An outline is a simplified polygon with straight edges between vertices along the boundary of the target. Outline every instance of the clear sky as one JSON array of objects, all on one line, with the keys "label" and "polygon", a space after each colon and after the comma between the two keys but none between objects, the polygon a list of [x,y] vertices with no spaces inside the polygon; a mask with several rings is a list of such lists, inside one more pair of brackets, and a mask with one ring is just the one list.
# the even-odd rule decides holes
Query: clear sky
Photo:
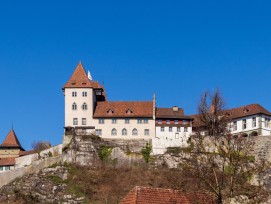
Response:
[{"label": "clear sky", "polygon": [[201,94],[206,90],[214,90],[217,86],[221,90],[229,108],[255,103],[259,103],[271,111],[270,95],[271,59],[271,1],[231,0],[226,1],[208,0],[204,1],[200,0],[156,1],[141,0],[131,1],[124,0],[104,1],[81,0],[73,1],[1,0],[0,5],[0,80],[1,84],[0,117],[0,144],[8,133],[13,123],[15,131],[25,149],[30,149],[32,141],[43,140],[51,141],[53,145],[61,143],[64,123],[64,98],[61,88],[71,75],[78,62],[82,61],[85,69],[90,70],[94,79],[104,83],[109,100],[152,100],[153,94],[157,95],[157,107],[170,107],[174,105],[184,108],[186,114],[196,113],[197,106]]}]

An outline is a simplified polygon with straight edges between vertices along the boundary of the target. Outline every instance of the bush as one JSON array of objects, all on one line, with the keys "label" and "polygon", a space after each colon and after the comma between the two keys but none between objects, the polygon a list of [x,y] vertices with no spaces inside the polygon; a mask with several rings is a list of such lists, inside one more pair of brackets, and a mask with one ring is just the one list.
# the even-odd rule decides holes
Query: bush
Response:
[{"label": "bush", "polygon": [[152,147],[148,142],[144,148],[142,148],[141,153],[146,163],[148,164],[150,160],[150,156],[152,149]]}]

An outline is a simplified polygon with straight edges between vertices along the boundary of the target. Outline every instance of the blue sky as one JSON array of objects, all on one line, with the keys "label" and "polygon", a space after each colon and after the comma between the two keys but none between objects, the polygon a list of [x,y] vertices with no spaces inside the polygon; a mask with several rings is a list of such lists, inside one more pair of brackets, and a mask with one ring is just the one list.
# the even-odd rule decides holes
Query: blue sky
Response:
[{"label": "blue sky", "polygon": [[13,124],[18,137],[25,148],[30,150],[32,141],[43,140],[49,141],[53,144],[61,143],[63,131],[64,117],[64,98],[61,88],[71,75],[78,62],[82,61],[85,69],[90,70],[94,79],[104,83],[109,100],[151,100],[154,92],[157,96],[157,106],[162,107],[169,107],[176,105],[184,108],[186,114],[195,113],[200,96],[205,90],[213,90],[217,87],[221,90],[229,108],[254,103],[259,103],[270,110],[271,43],[270,10],[271,5],[270,1],[252,1],[248,0],[232,1],[197,1],[193,0],[163,1],[140,1],[94,1],[90,0],[80,1],[25,1],[1,0],[0,5],[0,78],[1,82],[0,119],[0,144]]}]

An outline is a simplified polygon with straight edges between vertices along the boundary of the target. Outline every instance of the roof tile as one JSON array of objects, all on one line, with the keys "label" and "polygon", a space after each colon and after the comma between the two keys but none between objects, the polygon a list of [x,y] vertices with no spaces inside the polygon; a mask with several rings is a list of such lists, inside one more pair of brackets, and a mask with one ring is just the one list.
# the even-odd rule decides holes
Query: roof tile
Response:
[{"label": "roof tile", "polygon": [[136,117],[152,117],[153,115],[153,103],[152,101],[140,102],[111,102],[105,101],[103,102],[98,102],[94,113],[94,117],[114,118],[115,117],[127,117],[131,118]]},{"label": "roof tile", "polygon": [[18,147],[22,149],[23,149],[13,129],[11,130],[10,131],[3,142],[0,146],[3,147]]},{"label": "roof tile", "polygon": [[67,83],[63,86],[63,89],[68,88],[102,88],[98,82],[96,81],[89,80],[84,68],[82,64],[80,63],[79,63],[73,73],[71,77]]},{"label": "roof tile", "polygon": [[206,193],[201,193],[195,192],[191,193],[187,193],[177,190],[169,189],[155,188],[145,187],[141,187],[137,186],[129,193],[124,197],[120,203],[121,204],[173,204],[171,203],[180,204],[191,204],[197,202],[197,203],[206,204],[214,204],[214,197]]}]

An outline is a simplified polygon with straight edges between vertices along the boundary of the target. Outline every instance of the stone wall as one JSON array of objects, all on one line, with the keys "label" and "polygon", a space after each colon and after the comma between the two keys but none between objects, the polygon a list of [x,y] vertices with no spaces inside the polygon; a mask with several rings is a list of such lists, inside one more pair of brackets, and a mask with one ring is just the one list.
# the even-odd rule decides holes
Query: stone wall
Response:
[{"label": "stone wall", "polygon": [[[33,162],[38,160],[39,159],[43,159],[49,157],[53,157],[57,156],[62,155],[62,144],[55,146],[48,149],[42,151],[38,153],[33,154],[20,157],[16,158],[15,161],[15,169],[31,165]],[[51,154],[49,153],[50,151],[51,153]]]},{"label": "stone wall", "polygon": [[4,172],[0,174],[0,188],[4,185],[8,184],[9,183],[17,178],[21,177],[28,174],[35,173],[44,168],[59,162],[61,161],[61,159],[58,155],[58,157],[52,157],[44,159],[39,160],[34,162],[29,166],[23,167],[16,169]]},{"label": "stone wall", "polygon": [[15,169],[23,167],[28,166],[31,164],[35,161],[39,159],[39,155],[36,153],[34,154],[28,155],[16,158],[15,161]]}]

